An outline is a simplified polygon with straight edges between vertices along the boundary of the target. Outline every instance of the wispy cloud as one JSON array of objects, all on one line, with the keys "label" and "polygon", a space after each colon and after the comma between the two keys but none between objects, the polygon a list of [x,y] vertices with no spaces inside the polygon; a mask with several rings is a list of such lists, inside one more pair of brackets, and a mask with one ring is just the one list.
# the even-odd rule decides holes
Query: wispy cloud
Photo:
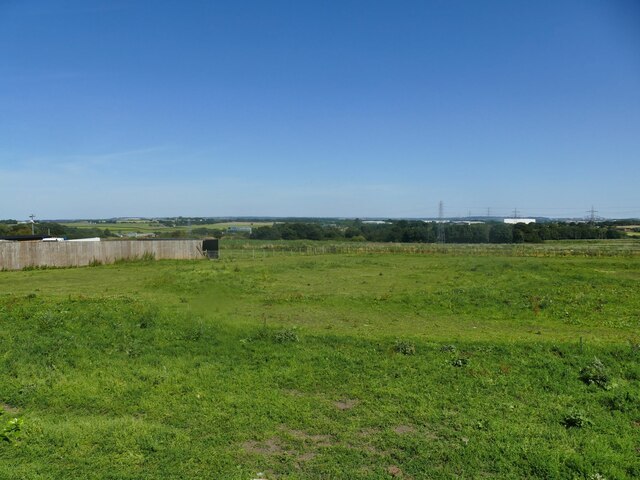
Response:
[{"label": "wispy cloud", "polygon": [[99,153],[80,153],[64,155],[43,155],[24,157],[7,159],[5,165],[14,164],[12,168],[6,167],[1,171],[4,175],[15,174],[21,175],[29,173],[46,171],[50,174],[72,175],[85,173],[91,169],[102,169],[120,164],[127,164],[136,160],[148,160],[148,156],[160,154],[167,151],[168,147],[161,145]]},{"label": "wispy cloud", "polygon": [[56,166],[68,173],[80,173],[92,168],[113,166],[114,164],[137,159],[138,158],[145,158],[153,154],[157,154],[167,150],[167,146],[154,146],[142,148],[134,149],[104,153],[80,154],[71,155],[58,158],[56,162]]}]

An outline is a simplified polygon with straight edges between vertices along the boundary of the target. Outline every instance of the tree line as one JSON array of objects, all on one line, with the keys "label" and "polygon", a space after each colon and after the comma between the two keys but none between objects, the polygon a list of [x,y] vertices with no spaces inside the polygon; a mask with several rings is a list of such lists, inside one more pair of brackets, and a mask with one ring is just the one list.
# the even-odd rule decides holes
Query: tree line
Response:
[{"label": "tree line", "polygon": [[589,223],[571,223],[557,222],[522,224],[508,224],[496,222],[478,223],[446,223],[400,220],[377,224],[355,221],[346,226],[324,225],[317,223],[289,222],[277,223],[272,226],[264,226],[254,229],[249,238],[267,240],[339,240],[408,243],[436,243],[442,235],[446,243],[540,243],[547,240],[612,239],[624,237],[624,233],[616,229],[613,225]]},{"label": "tree line", "polygon": [[[264,240],[321,240],[411,243],[437,243],[441,233],[446,243],[539,243],[550,240],[613,239],[625,237],[625,233],[615,227],[621,222],[614,221],[598,223],[570,222],[552,222],[510,225],[499,222],[473,223],[444,223],[404,220],[390,220],[384,223],[370,223],[357,220],[341,220],[334,223],[315,221],[287,221],[275,223],[271,226],[255,227],[250,235],[243,233],[234,233],[233,237],[240,237]],[[73,227],[53,222],[39,222],[34,225],[35,235],[48,235],[72,239],[76,238],[99,237],[106,238],[118,236],[106,228]],[[192,228],[159,231],[154,234],[159,238],[194,238],[215,237],[220,238],[229,234],[225,230],[196,226]],[[7,236],[31,235],[32,227],[31,223],[20,223],[10,220],[0,222],[0,237]]]},{"label": "tree line", "polygon": [[[53,222],[38,222],[33,225],[33,233],[36,235],[43,235],[73,239],[97,237],[107,238],[116,236],[109,229],[93,228],[81,228],[68,226]],[[7,236],[27,236],[32,234],[32,223],[18,223],[11,220],[6,222],[0,221],[0,237]],[[15,222],[11,225],[9,222]]]}]

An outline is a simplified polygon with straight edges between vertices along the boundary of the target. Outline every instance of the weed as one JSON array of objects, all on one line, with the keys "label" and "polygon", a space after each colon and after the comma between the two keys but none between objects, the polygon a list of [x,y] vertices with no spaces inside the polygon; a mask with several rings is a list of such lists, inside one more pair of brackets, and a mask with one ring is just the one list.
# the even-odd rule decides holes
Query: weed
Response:
[{"label": "weed", "polygon": [[456,358],[458,359],[453,359],[450,363],[452,366],[457,367],[463,367],[467,365],[468,365],[468,359],[464,358]]},{"label": "weed", "polygon": [[416,351],[415,344],[411,342],[402,340],[397,340],[394,345],[393,350],[398,353],[405,355],[414,355]]},{"label": "weed", "polygon": [[285,343],[298,342],[299,338],[295,330],[291,329],[286,329],[276,332],[273,336],[273,340],[277,343],[283,344]]},{"label": "weed", "polygon": [[608,389],[610,378],[604,365],[596,356],[593,361],[588,365],[581,369],[579,378],[588,385],[594,384],[604,389]]},{"label": "weed", "polygon": [[489,422],[486,420],[478,420],[475,425],[476,429],[481,430],[488,430],[489,428]]},{"label": "weed", "polygon": [[541,304],[541,298],[537,296],[531,296],[530,299],[531,306],[533,313],[537,316],[540,312],[541,307],[540,302]]},{"label": "weed", "polygon": [[2,430],[0,433],[0,439],[7,442],[12,443],[16,442],[20,438],[23,421],[21,418],[14,417],[6,422],[2,428]]},{"label": "weed", "polygon": [[88,266],[93,267],[99,266],[103,265],[103,262],[99,260],[94,258],[95,259],[92,259],[88,265]]},{"label": "weed", "polygon": [[141,261],[144,262],[148,262],[155,261],[156,258],[155,253],[151,252],[145,252],[141,257]]},{"label": "weed", "polygon": [[564,417],[561,423],[566,428],[582,428],[592,424],[592,421],[581,411],[573,409]]},{"label": "weed", "polygon": [[593,473],[595,474],[591,474],[588,476],[588,480],[607,480],[607,478],[603,475],[599,473]]},{"label": "weed", "polygon": [[619,393],[606,398],[603,401],[604,405],[611,411],[629,412],[637,408],[640,403],[638,399],[634,397],[627,391],[623,393]]},{"label": "weed", "polygon": [[449,345],[443,345],[440,349],[441,352],[453,352],[457,351],[457,347],[456,346],[452,344],[447,344]]},{"label": "weed", "polygon": [[557,345],[553,345],[552,347],[551,345],[550,351],[559,357],[564,357],[565,355],[564,351],[558,346]]}]

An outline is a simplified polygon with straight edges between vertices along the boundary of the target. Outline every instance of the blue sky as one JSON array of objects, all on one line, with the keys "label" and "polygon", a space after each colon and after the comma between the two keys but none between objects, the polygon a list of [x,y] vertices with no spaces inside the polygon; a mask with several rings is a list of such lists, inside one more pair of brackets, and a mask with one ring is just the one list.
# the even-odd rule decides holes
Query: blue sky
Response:
[{"label": "blue sky", "polygon": [[516,207],[522,215],[583,216],[592,206],[606,217],[640,217],[640,3],[634,0],[476,1],[296,1],[60,1],[0,0],[0,218],[93,218],[117,216],[297,216],[408,217],[435,216],[441,199],[447,215],[509,214]]}]

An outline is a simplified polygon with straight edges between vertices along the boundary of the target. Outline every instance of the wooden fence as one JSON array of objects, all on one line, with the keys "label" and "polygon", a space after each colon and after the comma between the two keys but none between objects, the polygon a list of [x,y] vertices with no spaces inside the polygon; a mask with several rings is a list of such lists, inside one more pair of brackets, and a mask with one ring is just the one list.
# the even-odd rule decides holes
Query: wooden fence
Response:
[{"label": "wooden fence", "polygon": [[148,240],[140,241],[132,240],[128,241],[64,242],[46,242],[36,241],[14,242],[0,242],[0,270],[17,270],[29,267],[59,267],[84,266],[96,263],[112,263],[117,260],[142,258],[169,259],[195,259],[203,257],[201,240]]}]

